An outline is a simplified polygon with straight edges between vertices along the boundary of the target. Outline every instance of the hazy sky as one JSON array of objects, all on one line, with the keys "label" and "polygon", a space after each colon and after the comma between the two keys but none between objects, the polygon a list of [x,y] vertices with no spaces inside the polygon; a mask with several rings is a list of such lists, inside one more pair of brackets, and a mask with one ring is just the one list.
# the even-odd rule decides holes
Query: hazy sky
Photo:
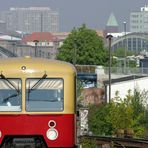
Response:
[{"label": "hazy sky", "polygon": [[120,26],[120,30],[123,30],[123,22],[126,21],[128,27],[130,12],[133,11],[139,11],[141,6],[142,7],[146,5],[144,4],[148,4],[148,0],[0,0],[0,11],[7,10],[11,7],[19,7],[40,6],[47,6],[54,10],[58,11],[60,15],[60,31],[70,31],[73,27],[77,27],[84,23],[89,27],[91,28],[100,29],[104,29],[108,19],[111,12],[113,12]]}]

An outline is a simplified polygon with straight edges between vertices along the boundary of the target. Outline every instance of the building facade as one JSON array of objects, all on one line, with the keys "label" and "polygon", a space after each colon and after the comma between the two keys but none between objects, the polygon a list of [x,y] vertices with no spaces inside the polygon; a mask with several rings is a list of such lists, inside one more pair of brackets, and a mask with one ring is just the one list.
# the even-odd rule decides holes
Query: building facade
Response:
[{"label": "building facade", "polygon": [[18,31],[16,30],[22,31],[27,33],[38,32],[58,32],[59,30],[59,13],[56,11],[51,10],[49,7],[30,7],[28,8],[10,8],[10,10],[8,11],[0,12],[0,20],[4,21],[7,25],[7,30],[9,30]]},{"label": "building facade", "polygon": [[[55,59],[56,57],[57,52],[58,52],[57,48],[59,47],[59,42],[58,38],[51,33],[47,32],[35,32],[29,35],[24,36],[24,38],[22,39],[11,36],[5,35],[0,35],[0,58],[2,58],[5,54],[7,58],[7,55],[15,55],[19,57],[29,56],[34,57],[38,57],[51,59]],[[2,57],[1,55],[2,52]],[[12,54],[10,54],[11,52]]]},{"label": "building facade", "polygon": [[5,22],[0,20],[0,33],[5,33],[7,29],[6,30],[7,26],[6,28],[6,23]]},{"label": "building facade", "polygon": [[130,17],[130,31],[133,32],[148,32],[148,5],[144,6],[146,7],[141,7],[141,11],[133,12],[131,12]]},{"label": "building facade", "polygon": [[[18,52],[20,52],[16,54],[19,56],[26,55],[32,56],[45,58],[54,59],[56,58],[57,50],[58,46],[59,48],[59,43],[58,38],[51,33],[47,32],[33,32],[32,34],[28,35],[22,39],[21,43],[18,47]],[[23,51],[27,46],[29,50],[25,52]]]}]

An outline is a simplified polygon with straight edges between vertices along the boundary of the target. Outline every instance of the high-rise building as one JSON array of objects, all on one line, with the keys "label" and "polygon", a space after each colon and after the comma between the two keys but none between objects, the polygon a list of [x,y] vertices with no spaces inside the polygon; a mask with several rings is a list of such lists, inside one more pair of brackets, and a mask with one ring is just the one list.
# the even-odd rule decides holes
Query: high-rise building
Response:
[{"label": "high-rise building", "polygon": [[56,11],[51,10],[49,7],[30,7],[28,8],[10,8],[10,10],[8,11],[4,11],[0,13],[0,20],[3,20],[7,25],[7,29],[10,30],[17,30],[22,31],[27,33],[36,32],[58,32],[59,30],[59,13]]},{"label": "high-rise building", "polygon": [[141,11],[131,12],[130,17],[130,31],[133,32],[148,32],[148,5],[144,6],[146,7],[141,7]]},{"label": "high-rise building", "polygon": [[6,31],[6,23],[5,22],[0,20],[0,33],[5,33]]}]

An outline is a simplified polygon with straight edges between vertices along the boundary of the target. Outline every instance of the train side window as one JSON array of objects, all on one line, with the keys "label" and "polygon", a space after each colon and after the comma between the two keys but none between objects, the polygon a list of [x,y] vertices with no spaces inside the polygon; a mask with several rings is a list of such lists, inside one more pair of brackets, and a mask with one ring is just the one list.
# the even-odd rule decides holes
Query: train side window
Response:
[{"label": "train side window", "polygon": [[63,101],[64,96],[63,79],[48,79],[50,78],[42,79],[31,79],[31,78],[26,80],[26,111],[30,111],[29,112],[33,111],[37,112],[52,111],[63,111],[64,107],[64,99]]}]

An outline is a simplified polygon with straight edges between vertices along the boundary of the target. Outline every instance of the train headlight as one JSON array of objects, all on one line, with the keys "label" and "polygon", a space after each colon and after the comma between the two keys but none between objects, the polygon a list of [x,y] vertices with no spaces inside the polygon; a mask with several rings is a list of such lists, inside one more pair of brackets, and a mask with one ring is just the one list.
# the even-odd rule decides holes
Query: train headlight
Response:
[{"label": "train headlight", "polygon": [[47,139],[48,138],[50,140],[56,140],[58,137],[58,131],[56,129],[52,128],[50,129],[46,132]]}]

